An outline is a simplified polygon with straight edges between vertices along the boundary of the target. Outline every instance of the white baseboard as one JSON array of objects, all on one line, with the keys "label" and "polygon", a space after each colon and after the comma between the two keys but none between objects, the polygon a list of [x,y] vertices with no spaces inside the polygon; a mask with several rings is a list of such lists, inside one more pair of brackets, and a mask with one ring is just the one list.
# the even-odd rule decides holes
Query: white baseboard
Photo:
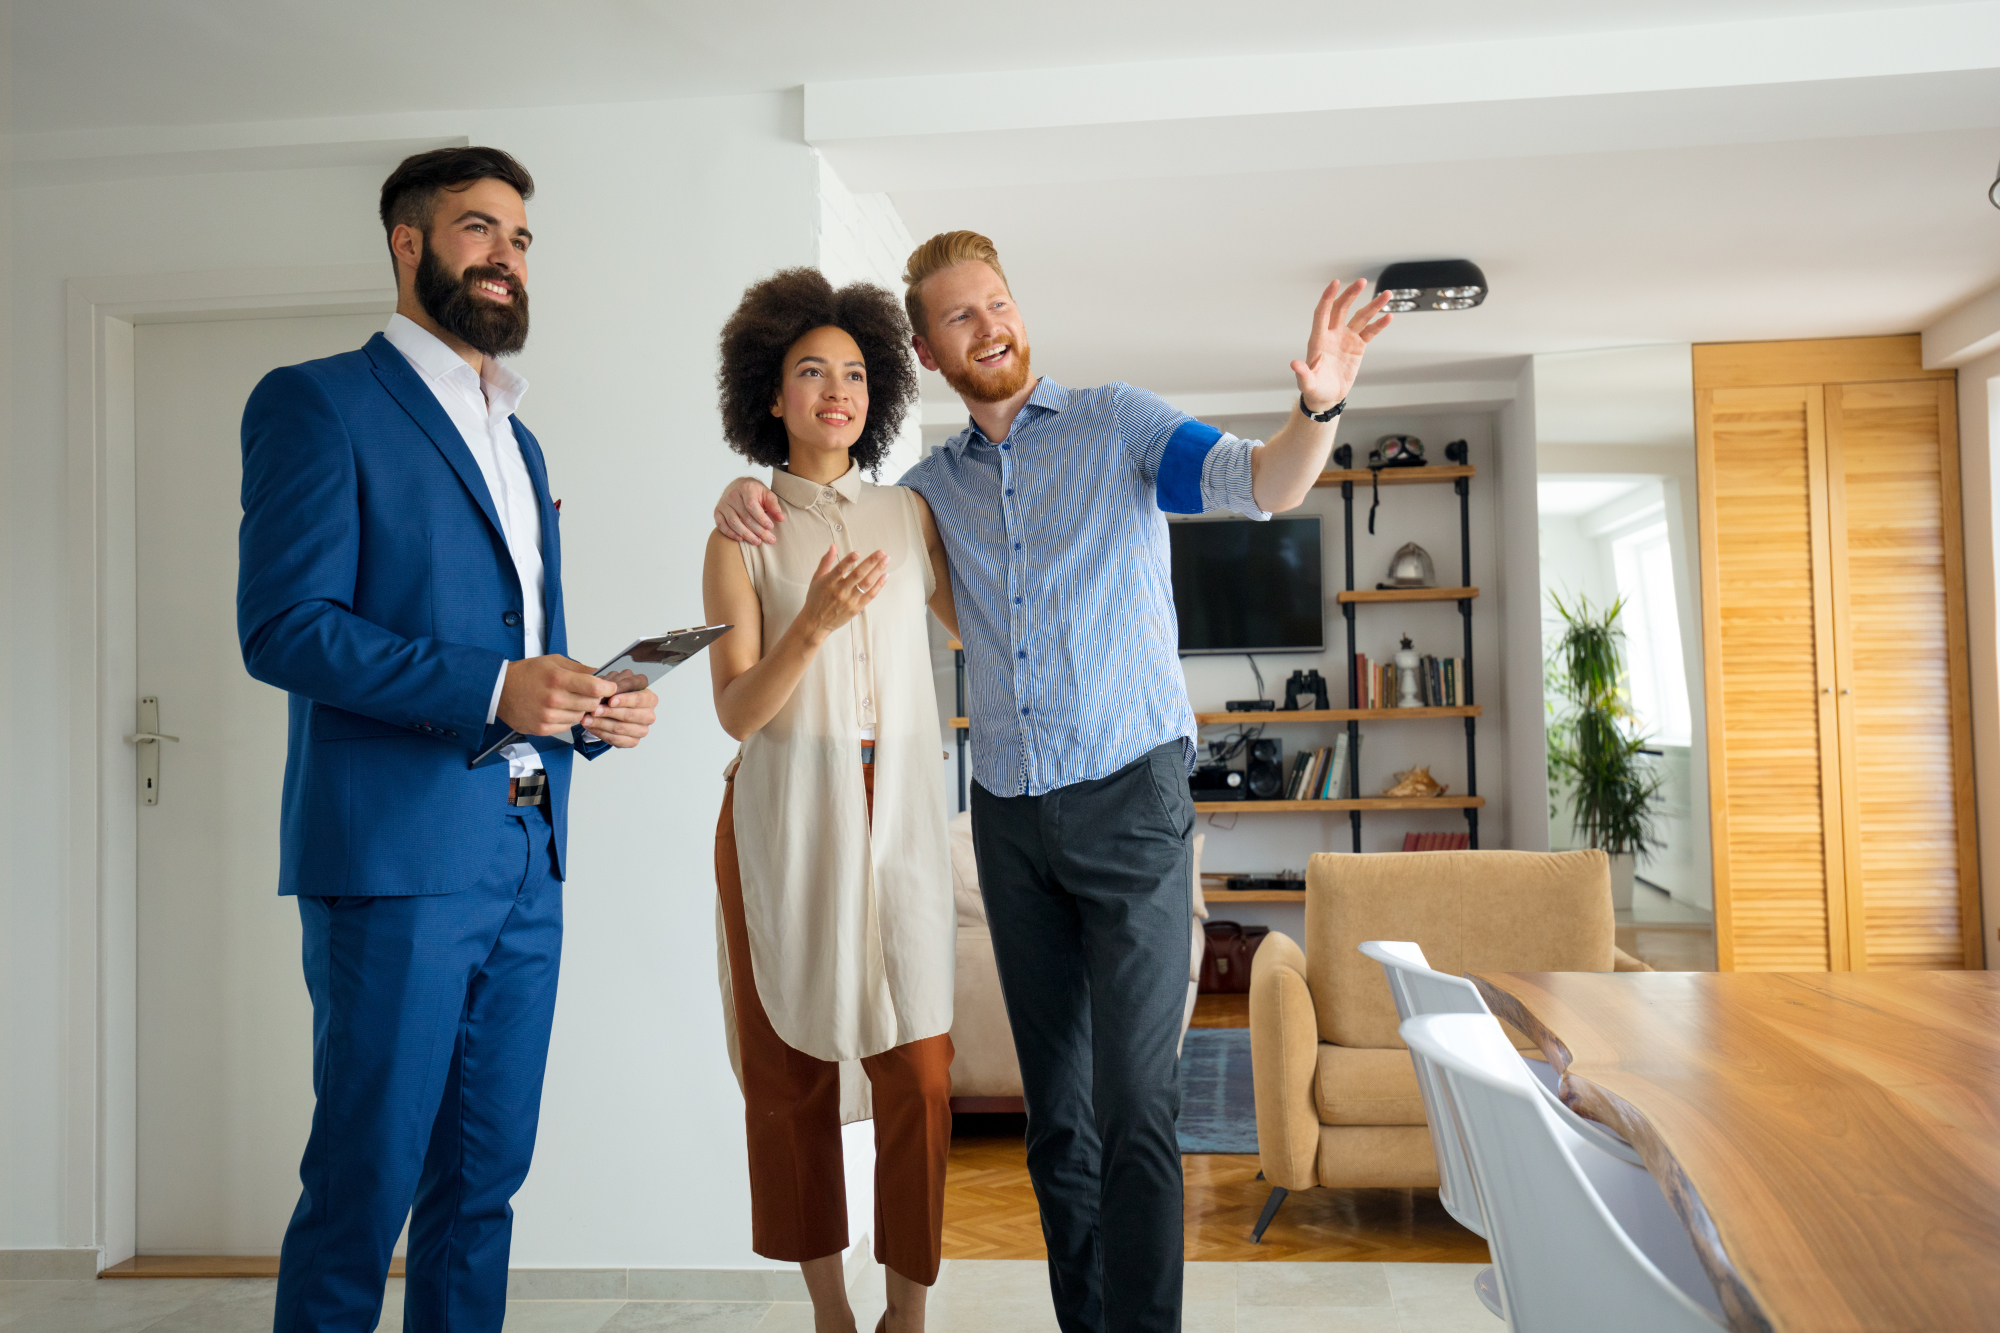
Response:
[{"label": "white baseboard", "polygon": [[50,1249],[0,1249],[0,1280],[12,1281],[29,1280],[83,1280],[95,1278],[101,1266],[101,1252],[95,1248],[54,1248]]}]

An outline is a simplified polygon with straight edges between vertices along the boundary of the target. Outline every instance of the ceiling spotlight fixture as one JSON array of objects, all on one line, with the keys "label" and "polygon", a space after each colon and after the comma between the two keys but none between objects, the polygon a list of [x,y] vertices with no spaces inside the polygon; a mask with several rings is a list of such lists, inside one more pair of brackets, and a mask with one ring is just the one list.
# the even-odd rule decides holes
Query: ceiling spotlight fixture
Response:
[{"label": "ceiling spotlight fixture", "polygon": [[1996,208],[2000,208],[2000,171],[1996,171],[1996,177],[1993,183],[1989,187],[1988,196],[1989,200]]},{"label": "ceiling spotlight fixture", "polygon": [[1488,290],[1486,278],[1477,265],[1467,259],[1393,263],[1384,269],[1377,283],[1378,292],[1390,298],[1386,309],[1392,313],[1405,313],[1418,310],[1465,310],[1482,304]]}]

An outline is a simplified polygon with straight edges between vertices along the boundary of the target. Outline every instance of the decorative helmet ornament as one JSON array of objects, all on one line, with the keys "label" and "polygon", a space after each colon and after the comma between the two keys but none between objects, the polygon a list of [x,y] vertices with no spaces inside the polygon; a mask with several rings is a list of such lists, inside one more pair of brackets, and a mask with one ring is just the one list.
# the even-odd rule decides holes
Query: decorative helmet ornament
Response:
[{"label": "decorative helmet ornament", "polygon": [[1436,586],[1432,557],[1419,545],[1411,541],[1399,548],[1389,564],[1385,586],[1392,588],[1427,588]]}]

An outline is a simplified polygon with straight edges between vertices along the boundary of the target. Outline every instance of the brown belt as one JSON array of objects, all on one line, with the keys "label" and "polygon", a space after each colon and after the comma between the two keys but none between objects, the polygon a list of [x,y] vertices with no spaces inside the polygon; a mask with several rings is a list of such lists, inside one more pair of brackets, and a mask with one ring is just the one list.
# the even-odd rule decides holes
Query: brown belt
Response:
[{"label": "brown belt", "polygon": [[536,772],[517,778],[511,778],[509,782],[507,804],[511,807],[535,807],[544,805],[547,801],[549,790],[546,772]]}]

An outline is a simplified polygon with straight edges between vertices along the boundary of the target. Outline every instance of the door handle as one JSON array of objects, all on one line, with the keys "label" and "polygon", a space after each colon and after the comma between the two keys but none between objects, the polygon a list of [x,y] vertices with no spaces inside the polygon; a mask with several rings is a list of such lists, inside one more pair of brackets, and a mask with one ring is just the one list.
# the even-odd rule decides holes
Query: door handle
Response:
[{"label": "door handle", "polygon": [[146,696],[139,699],[137,731],[125,737],[126,742],[139,747],[137,761],[140,799],[144,805],[155,806],[159,803],[160,783],[160,754],[163,742],[178,742],[180,738],[159,732],[159,701],[157,696]]}]

